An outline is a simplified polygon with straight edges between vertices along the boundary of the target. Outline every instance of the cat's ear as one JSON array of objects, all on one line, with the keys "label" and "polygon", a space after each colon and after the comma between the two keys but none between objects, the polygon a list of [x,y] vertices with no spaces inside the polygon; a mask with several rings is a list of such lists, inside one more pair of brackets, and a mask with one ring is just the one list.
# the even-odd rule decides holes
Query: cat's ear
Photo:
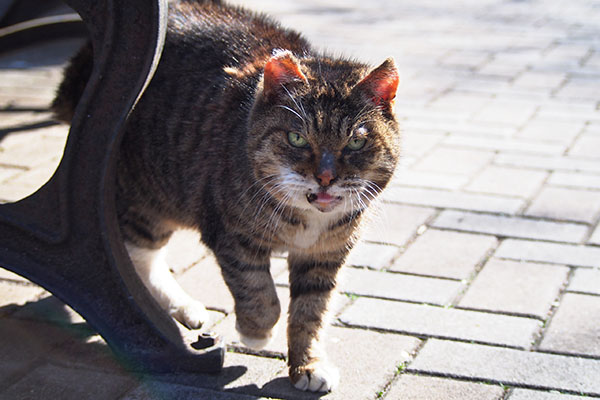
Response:
[{"label": "cat's ear", "polygon": [[300,69],[299,63],[295,56],[290,51],[284,50],[277,50],[267,63],[264,70],[263,91],[263,95],[268,98],[278,97],[288,86],[296,84],[307,84],[307,79]]},{"label": "cat's ear", "polygon": [[381,65],[372,71],[358,83],[354,90],[360,92],[378,106],[392,107],[393,103],[399,83],[399,74],[393,58],[389,57]]}]

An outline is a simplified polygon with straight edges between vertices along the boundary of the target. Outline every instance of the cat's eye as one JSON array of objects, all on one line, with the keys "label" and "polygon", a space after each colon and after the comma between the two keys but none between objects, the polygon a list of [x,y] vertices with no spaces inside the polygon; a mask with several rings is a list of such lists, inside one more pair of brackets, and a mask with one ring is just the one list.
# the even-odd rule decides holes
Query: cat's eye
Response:
[{"label": "cat's eye", "polygon": [[289,132],[288,135],[288,140],[291,145],[295,147],[302,148],[308,147],[308,143],[306,139],[299,134],[295,132]]},{"label": "cat's eye", "polygon": [[346,147],[351,150],[356,151],[362,149],[366,143],[366,139],[364,138],[354,137],[352,138],[351,138]]}]

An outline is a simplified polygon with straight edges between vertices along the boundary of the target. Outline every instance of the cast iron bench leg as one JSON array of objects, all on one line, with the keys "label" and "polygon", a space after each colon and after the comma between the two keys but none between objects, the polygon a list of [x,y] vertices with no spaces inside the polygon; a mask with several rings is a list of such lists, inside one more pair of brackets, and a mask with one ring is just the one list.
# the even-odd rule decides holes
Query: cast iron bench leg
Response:
[{"label": "cast iron bench leg", "polygon": [[215,337],[201,336],[195,344],[186,343],[179,327],[153,300],[135,273],[123,245],[117,223],[114,201],[116,156],[127,115],[153,73],[161,53],[166,29],[166,0],[67,0],[68,4],[81,15],[88,28],[94,47],[95,60],[94,71],[73,119],[64,154],[57,171],[48,183],[31,196],[20,201],[0,206],[0,265],[25,277],[47,289],[83,316],[103,337],[116,354],[131,368],[154,372],[218,372],[223,366],[224,348]]}]

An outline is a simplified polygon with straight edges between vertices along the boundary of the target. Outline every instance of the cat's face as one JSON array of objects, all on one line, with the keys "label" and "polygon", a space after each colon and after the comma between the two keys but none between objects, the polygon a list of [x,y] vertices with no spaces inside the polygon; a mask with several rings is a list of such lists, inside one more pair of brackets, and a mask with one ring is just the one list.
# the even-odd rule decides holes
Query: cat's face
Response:
[{"label": "cat's face", "polygon": [[248,147],[257,180],[270,194],[284,204],[305,210],[317,210],[321,212],[350,212],[365,208],[387,184],[395,170],[399,154],[399,129],[392,111],[393,101],[398,83],[398,75],[392,60],[388,60],[369,74],[364,66],[345,61],[313,60],[299,61],[287,51],[274,56],[267,65],[251,118]]}]

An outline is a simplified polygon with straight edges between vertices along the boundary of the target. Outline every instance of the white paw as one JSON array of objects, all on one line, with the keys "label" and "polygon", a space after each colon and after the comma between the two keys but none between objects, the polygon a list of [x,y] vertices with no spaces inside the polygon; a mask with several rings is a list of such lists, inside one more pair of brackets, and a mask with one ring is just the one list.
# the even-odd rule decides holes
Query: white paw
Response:
[{"label": "white paw", "polygon": [[272,331],[264,338],[258,338],[247,336],[241,333],[237,320],[236,322],[236,329],[238,333],[240,338],[240,342],[250,349],[257,350],[261,350],[268,346],[271,342],[273,338]]},{"label": "white paw", "polygon": [[315,392],[329,392],[335,389],[339,382],[339,373],[336,367],[323,363],[318,363],[305,371],[294,385],[299,390]]},{"label": "white paw", "polygon": [[182,324],[191,329],[198,329],[207,324],[210,318],[206,309],[202,303],[192,299],[190,302],[180,306],[171,308],[170,315]]}]

